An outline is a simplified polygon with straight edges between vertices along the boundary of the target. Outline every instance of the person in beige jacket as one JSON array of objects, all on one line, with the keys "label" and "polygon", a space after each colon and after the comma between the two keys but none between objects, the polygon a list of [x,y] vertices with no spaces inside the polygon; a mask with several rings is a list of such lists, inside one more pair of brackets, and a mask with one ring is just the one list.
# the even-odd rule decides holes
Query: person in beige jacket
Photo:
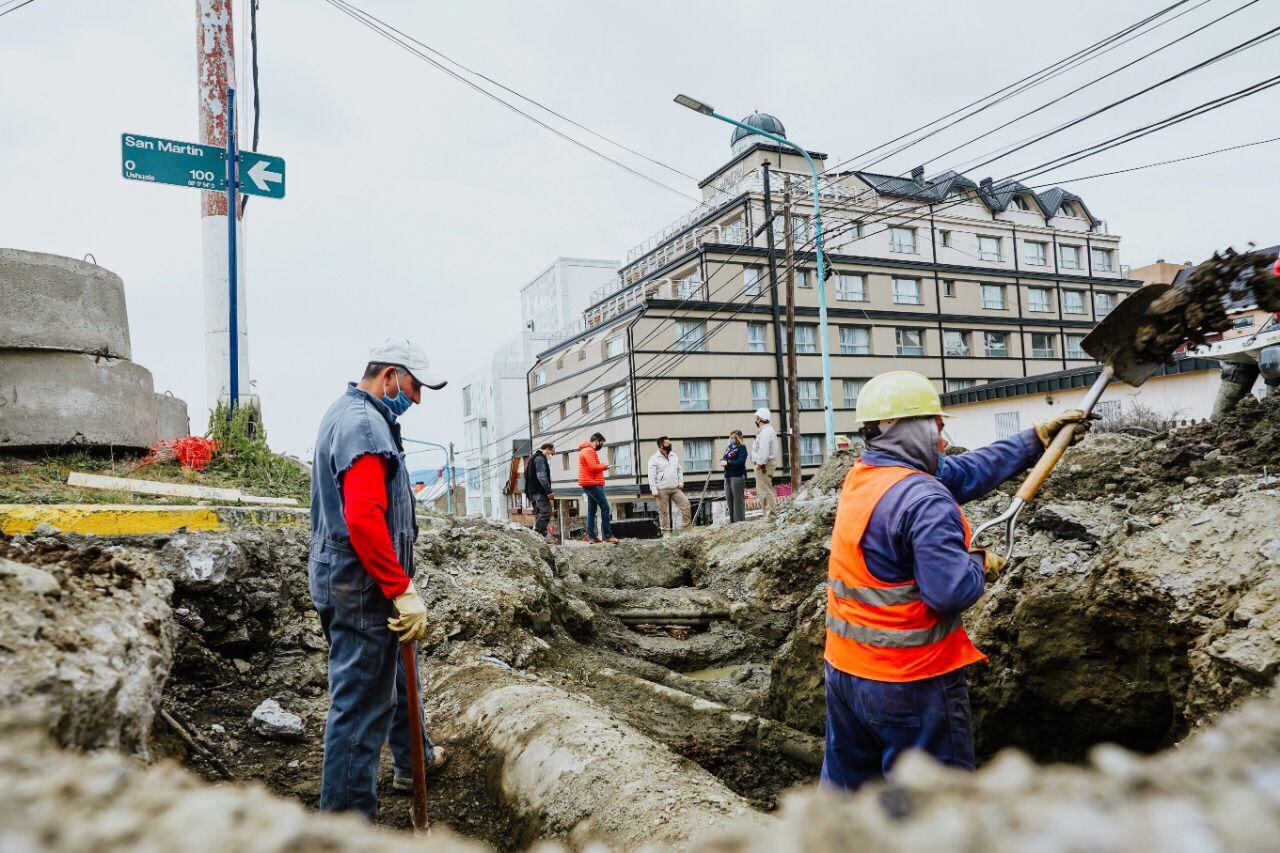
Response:
[{"label": "person in beige jacket", "polygon": [[776,433],[770,422],[770,412],[765,408],[758,408],[755,413],[755,422],[758,431],[752,445],[751,460],[754,468],[757,492],[766,517],[772,518],[776,511],[776,493],[772,482],[778,455],[778,442]]},{"label": "person in beige jacket", "polygon": [[664,533],[668,533],[672,530],[671,507],[673,503],[681,514],[681,528],[688,528],[691,523],[691,506],[683,491],[684,479],[683,467],[678,456],[672,449],[672,444],[668,437],[664,436],[657,440],[658,449],[648,460],[648,483],[650,492],[656,499],[658,505],[660,530]]}]

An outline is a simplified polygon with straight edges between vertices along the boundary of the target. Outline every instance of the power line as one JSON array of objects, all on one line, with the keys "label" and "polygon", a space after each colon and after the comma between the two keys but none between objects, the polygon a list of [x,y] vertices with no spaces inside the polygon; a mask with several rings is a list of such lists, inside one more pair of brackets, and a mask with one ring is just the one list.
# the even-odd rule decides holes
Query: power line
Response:
[{"label": "power line", "polygon": [[[1105,172],[1069,178],[1053,182],[1053,184],[1063,183],[1072,183],[1117,175],[1201,158],[1232,151],[1280,141],[1280,136],[1274,137],[1217,149],[1177,158],[1171,159]],[[1037,188],[1051,186],[1052,184],[1044,184]]]},{"label": "power line", "polygon": [[464,85],[570,143],[619,168],[647,182],[695,202],[702,202],[698,198],[668,185],[653,177],[637,170],[530,114],[433,58],[423,51],[400,39],[374,21],[362,17],[358,12],[344,4],[344,0],[324,0],[330,5],[345,15],[388,41],[436,68]]},{"label": "power line", "polygon": [[0,17],[3,17],[22,8],[36,1],[34,0],[21,0],[16,6],[0,11]]}]

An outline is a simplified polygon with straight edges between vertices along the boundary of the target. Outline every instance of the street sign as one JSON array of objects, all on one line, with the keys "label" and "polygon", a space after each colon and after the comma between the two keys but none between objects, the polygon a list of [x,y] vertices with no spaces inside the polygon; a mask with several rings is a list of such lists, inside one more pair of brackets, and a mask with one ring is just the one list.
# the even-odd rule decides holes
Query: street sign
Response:
[{"label": "street sign", "polygon": [[[122,176],[127,179],[180,186],[224,193],[227,188],[225,161],[226,157],[224,147],[124,133],[122,137]],[[282,199],[285,194],[285,162],[283,158],[242,150],[240,154],[238,190],[246,194]]]}]

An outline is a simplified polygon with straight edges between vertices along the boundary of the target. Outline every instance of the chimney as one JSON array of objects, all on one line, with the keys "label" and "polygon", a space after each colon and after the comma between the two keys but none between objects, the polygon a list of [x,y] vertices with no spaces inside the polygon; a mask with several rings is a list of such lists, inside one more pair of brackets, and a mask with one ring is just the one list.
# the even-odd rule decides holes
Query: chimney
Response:
[{"label": "chimney", "polygon": [[993,184],[993,180],[990,176],[980,181],[980,187],[984,189],[990,189]]},{"label": "chimney", "polygon": [[924,168],[922,165],[914,168],[911,173],[911,179],[917,183],[923,183],[924,175]]}]

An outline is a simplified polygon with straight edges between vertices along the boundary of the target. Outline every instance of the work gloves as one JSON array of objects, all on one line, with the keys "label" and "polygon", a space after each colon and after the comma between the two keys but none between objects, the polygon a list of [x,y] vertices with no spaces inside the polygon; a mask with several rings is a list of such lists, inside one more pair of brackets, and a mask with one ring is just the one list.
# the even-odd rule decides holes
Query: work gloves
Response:
[{"label": "work gloves", "polygon": [[1073,423],[1076,427],[1071,442],[1073,446],[1083,440],[1091,425],[1091,416],[1087,416],[1084,411],[1077,409],[1070,409],[1055,418],[1045,422],[1034,425],[1035,433],[1046,449],[1057,434],[1065,427]]},{"label": "work gloves", "polygon": [[986,584],[992,584],[997,580],[1007,564],[1007,560],[1002,556],[992,551],[979,549],[970,552],[974,554],[981,554],[984,562],[984,577]]},{"label": "work gloves", "polygon": [[406,591],[392,600],[398,615],[388,620],[388,628],[398,634],[401,643],[424,639],[427,631],[427,615],[425,603],[411,582]]}]

